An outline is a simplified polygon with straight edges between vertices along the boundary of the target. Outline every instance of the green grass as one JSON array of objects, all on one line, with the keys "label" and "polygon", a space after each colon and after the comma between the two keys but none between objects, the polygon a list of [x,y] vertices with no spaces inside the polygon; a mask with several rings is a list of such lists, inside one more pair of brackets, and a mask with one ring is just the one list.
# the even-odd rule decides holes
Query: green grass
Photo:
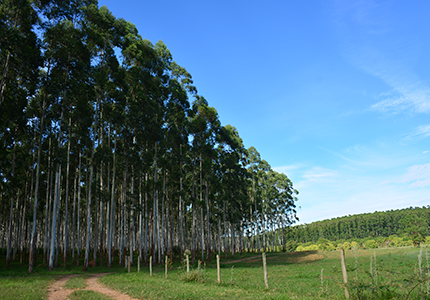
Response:
[{"label": "green grass", "polygon": [[[170,270],[168,279],[164,279],[164,267],[153,267],[153,274],[151,278],[146,266],[141,268],[141,272],[111,274],[100,279],[103,284],[127,293],[134,298],[146,299],[248,299],[345,299],[344,293],[339,252],[308,251],[299,253],[267,253],[267,259],[270,288],[265,290],[261,259],[251,260],[229,264],[224,259],[221,271],[222,284],[217,284],[216,264],[215,260],[207,263],[205,271],[205,280],[201,282],[186,282],[182,280],[184,271],[178,270],[177,266]],[[358,269],[355,268],[355,259],[353,250],[346,251],[346,261],[349,280],[348,286],[352,299],[404,299],[414,286],[418,284],[411,294],[411,299],[425,299],[426,283],[421,283],[417,276],[417,269],[419,248],[408,248],[363,250],[358,250]],[[376,274],[370,275],[370,257],[376,253]],[[423,255],[423,271],[426,264],[424,248]],[[323,269],[323,285],[321,285],[321,269]],[[241,256],[248,257],[256,254],[248,253]],[[234,258],[239,259],[240,255]],[[373,261],[373,271],[375,266]]]},{"label": "green grass", "polygon": [[[137,265],[133,266],[131,273],[127,273],[126,269],[117,267],[107,268],[91,268],[89,272],[111,272],[112,274],[99,278],[103,284],[140,299],[288,299],[344,299],[344,294],[339,251],[325,252],[320,250],[296,253],[267,253],[267,260],[270,289],[266,289],[264,285],[261,256],[249,260],[228,264],[229,261],[256,256],[256,253],[244,253],[228,259],[221,258],[221,284],[217,284],[216,263],[215,258],[207,262],[194,281],[185,282],[184,270],[177,261],[169,271],[168,279],[164,279],[164,266],[153,267],[153,276],[149,277],[149,268],[141,265],[141,272],[137,274]],[[353,250],[346,250],[346,261],[349,281],[348,286],[352,299],[405,299],[411,290],[410,299],[430,299],[425,292],[430,288],[425,281],[425,273],[420,279],[418,268],[418,256],[420,249],[409,247],[403,248],[380,248],[372,250],[358,249],[357,268]],[[8,270],[0,265],[0,294],[2,299],[46,299],[48,285],[61,275],[72,274],[89,274],[81,271],[81,267],[70,266],[57,268],[50,272],[45,268],[38,266],[33,274],[28,274],[27,266],[14,263]],[[68,288],[82,288],[86,275],[73,278],[68,284]],[[75,299],[94,299],[85,291],[76,291]],[[428,248],[423,248],[422,271],[427,272],[426,252]],[[376,255],[376,265],[372,258],[372,274],[370,270],[371,257]],[[321,272],[323,268],[323,281],[321,286]],[[193,264],[192,270],[197,268],[197,264]]]},{"label": "green grass", "polygon": [[87,285],[85,281],[85,280],[91,276],[87,275],[82,275],[80,276],[74,277],[68,280],[64,286],[65,288],[72,289],[82,289],[86,287]]},{"label": "green grass", "polygon": [[104,300],[108,299],[111,300],[112,298],[105,295],[104,294],[89,290],[79,290],[71,293],[68,297],[69,299],[74,300]]},{"label": "green grass", "polygon": [[52,282],[52,277],[46,276],[41,277],[8,277],[0,277],[0,298],[5,300],[14,299],[18,299],[22,300],[27,299],[43,299],[46,295],[48,285]]}]

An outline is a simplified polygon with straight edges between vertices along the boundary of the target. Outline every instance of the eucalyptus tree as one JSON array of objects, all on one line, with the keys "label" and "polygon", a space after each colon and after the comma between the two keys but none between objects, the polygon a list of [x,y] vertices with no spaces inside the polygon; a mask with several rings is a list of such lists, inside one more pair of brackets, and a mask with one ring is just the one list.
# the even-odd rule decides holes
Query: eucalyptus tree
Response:
[{"label": "eucalyptus tree", "polygon": [[[202,260],[204,260],[204,250],[205,246],[204,231],[204,217],[203,208],[206,202],[206,234],[207,254],[210,255],[210,216],[208,194],[209,188],[208,184],[209,174],[211,174],[212,160],[215,155],[214,149],[216,142],[216,137],[221,125],[219,119],[218,114],[215,108],[209,106],[207,101],[204,97],[196,95],[195,100],[192,104],[192,109],[190,113],[191,125],[192,143],[193,163],[195,166],[192,170],[199,169],[198,176],[193,176],[193,178],[197,177],[199,179],[193,181],[193,186],[199,186],[198,193],[200,197],[195,197],[192,208],[193,216],[192,251],[194,260],[195,254],[195,250],[196,216],[200,207],[200,223],[201,227],[200,231]],[[205,186],[206,196],[204,201],[203,197],[203,176],[205,179]],[[197,160],[200,164],[196,164]]]},{"label": "eucalyptus tree", "polygon": [[[0,4],[0,32],[8,38],[0,40],[1,73],[0,108],[0,140],[1,208],[6,207],[4,199],[10,200],[7,253],[10,261],[12,243],[15,250],[26,243],[22,228],[14,225],[25,222],[29,202],[33,204],[29,267],[30,273],[33,269],[38,235],[46,255],[49,243],[49,270],[59,258],[59,247],[63,247],[63,261],[66,265],[71,238],[72,256],[77,247],[78,265],[83,240],[85,251],[84,270],[88,267],[90,250],[94,255],[94,263],[102,262],[104,248],[108,248],[108,267],[112,262],[112,250],[119,248],[121,264],[127,247],[132,260],[139,236],[139,257],[146,256],[148,248],[157,262],[168,249],[172,258],[175,241],[182,252],[191,245],[194,261],[196,249],[209,258],[214,247],[215,225],[218,225],[218,251],[221,251],[221,236],[225,239],[224,251],[231,249],[233,255],[244,248],[244,227],[262,226],[264,248],[267,217],[279,220],[278,227],[291,223],[295,212],[295,191],[287,178],[270,170],[270,165],[260,158],[257,150],[246,151],[235,127],[229,125],[221,127],[217,111],[202,97],[198,95],[190,74],[173,60],[170,52],[162,41],[153,44],[141,37],[132,23],[114,17],[106,7],[98,8],[94,0],[69,1],[47,0],[32,1],[12,0]],[[39,24],[41,51],[32,27],[37,20]],[[25,52],[16,45],[29,46]],[[85,217],[80,205],[86,204]],[[244,167],[250,162],[248,173]],[[73,213],[68,212],[73,202]],[[195,99],[190,107],[190,97]],[[259,231],[255,232],[259,243]],[[232,245],[227,246],[228,237]]]},{"label": "eucalyptus tree", "polygon": [[[236,228],[239,228],[240,239],[242,235],[242,222],[244,214],[244,207],[247,206],[245,202],[247,198],[246,191],[248,182],[247,179],[247,174],[244,166],[246,162],[246,152],[242,141],[236,128],[230,125],[228,125],[221,128],[219,136],[218,135],[221,168],[222,172],[222,186],[224,190],[224,208],[223,212],[224,226],[225,230],[227,229],[226,219],[230,224],[231,245],[230,247],[233,257],[237,247],[235,243],[235,234]],[[225,231],[225,239],[228,233]],[[228,208],[228,212],[226,211],[226,207]]]},{"label": "eucalyptus tree", "polygon": [[[95,218],[94,251],[94,261],[96,264],[99,232],[100,230],[100,251],[103,251],[103,236],[104,230],[103,223],[104,203],[107,202],[107,195],[106,188],[103,186],[104,168],[103,158],[108,152],[106,140],[110,139],[107,128],[111,128],[116,125],[112,125],[112,105],[116,105],[116,114],[121,114],[124,110],[124,105],[112,99],[120,100],[125,98],[121,97],[116,98],[113,92],[118,85],[114,86],[118,76],[119,63],[115,54],[114,48],[119,46],[123,47],[124,38],[133,26],[129,23],[122,20],[117,20],[108,9],[104,6],[99,9],[94,3],[84,8],[85,16],[84,28],[88,35],[87,45],[91,49],[92,65],[92,81],[94,88],[95,98],[93,101],[95,108],[93,114],[94,118],[94,122],[92,142],[92,163],[90,167],[90,175],[87,214],[87,233],[86,248],[84,268],[88,267],[90,244],[89,245],[90,237],[89,238],[91,219],[91,201],[93,177],[92,173],[96,163],[101,165],[95,177],[100,179],[99,190],[96,194],[96,199],[94,207]],[[100,220],[96,219],[98,214],[100,215]],[[122,93],[125,90],[120,89]],[[107,221],[110,215],[107,215]],[[105,181],[109,182],[110,178]],[[110,264],[110,258],[108,264]]]},{"label": "eucalyptus tree", "polygon": [[[34,96],[37,85],[39,67],[41,63],[39,42],[33,28],[38,19],[30,1],[1,1],[0,6],[0,58],[0,107],[0,136],[1,144],[0,152],[3,160],[0,164],[0,173],[3,177],[2,184],[8,186],[10,201],[9,228],[7,247],[6,266],[9,266],[11,249],[13,216],[13,211],[17,181],[15,177],[16,157],[16,148],[23,134],[27,133],[27,123],[25,110],[29,98]],[[4,159],[9,158],[10,163]]]}]

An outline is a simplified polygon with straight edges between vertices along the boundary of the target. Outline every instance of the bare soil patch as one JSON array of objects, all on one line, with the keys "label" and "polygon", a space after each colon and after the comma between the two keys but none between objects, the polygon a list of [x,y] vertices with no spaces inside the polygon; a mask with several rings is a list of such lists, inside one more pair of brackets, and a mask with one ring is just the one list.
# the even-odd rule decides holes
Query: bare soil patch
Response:
[{"label": "bare soil patch", "polygon": [[227,264],[228,264],[240,262],[244,261],[255,262],[261,260],[261,255],[256,255],[258,256],[254,256],[246,258],[240,259],[224,262],[222,263]]},{"label": "bare soil patch", "polygon": [[[293,263],[303,263],[315,261],[323,259],[325,257],[321,254],[311,253],[312,254],[301,255],[298,253],[297,252],[295,253],[291,253],[293,254],[288,260],[288,262]],[[293,255],[296,254],[298,255]]]},{"label": "bare soil patch", "polygon": [[70,279],[74,277],[79,276],[79,274],[74,274],[70,275],[67,275],[62,277],[58,280],[48,287],[48,299],[51,300],[58,300],[67,299],[68,295],[69,295],[75,290],[71,289],[67,289],[63,287],[66,282]]},{"label": "bare soil patch", "polygon": [[[91,277],[86,279],[87,286],[84,290],[90,290],[104,294],[114,299],[123,300],[138,300],[133,298],[128,295],[112,289],[106,287],[97,281],[99,278],[110,273],[98,273],[96,274],[91,274],[90,273]],[[66,300],[71,293],[78,289],[68,289],[63,287],[66,282],[70,279],[74,277],[81,275],[79,274],[74,274],[65,276],[54,282],[48,289],[48,300]]]}]

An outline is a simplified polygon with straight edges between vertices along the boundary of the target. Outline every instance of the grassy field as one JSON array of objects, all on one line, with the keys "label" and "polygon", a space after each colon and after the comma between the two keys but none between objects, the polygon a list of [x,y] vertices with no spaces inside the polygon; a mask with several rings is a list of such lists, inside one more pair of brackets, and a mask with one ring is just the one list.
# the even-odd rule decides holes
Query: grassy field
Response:
[{"label": "grassy field", "polygon": [[[126,292],[133,297],[141,299],[312,299],[345,299],[339,252],[310,251],[295,253],[267,253],[267,260],[269,279],[269,289],[265,289],[261,257],[230,263],[233,259],[221,259],[221,284],[217,283],[216,264],[215,258],[198,269],[197,265],[192,266],[193,281],[186,281],[186,271],[178,264],[174,264],[169,271],[167,280],[164,276],[164,267],[153,267],[153,276],[149,277],[149,268],[142,266],[139,274],[135,265],[129,274],[124,268],[92,268],[89,272],[112,272],[112,274],[102,277],[100,281],[109,287]],[[430,283],[426,281],[429,261],[427,249],[407,248],[390,248],[370,250],[346,250],[346,261],[349,281],[348,288],[352,299],[408,299],[430,299],[426,294],[430,289]],[[51,272],[39,267],[34,274],[29,275],[25,266],[13,265],[9,271],[0,265],[0,295],[7,295],[5,299],[44,299],[46,295],[46,287],[61,274],[85,273],[76,267],[58,268]],[[255,253],[236,254],[234,260],[253,257]],[[82,286],[83,277],[75,278],[69,285]],[[73,297],[87,297],[76,292]],[[419,256],[421,251],[421,269]]]},{"label": "grassy field", "polygon": [[[215,260],[208,262],[204,270],[200,271],[199,281],[189,282],[184,281],[185,272],[175,267],[170,270],[168,279],[164,279],[164,268],[153,268],[153,277],[149,277],[149,271],[144,269],[139,272],[112,274],[101,278],[101,282],[110,287],[124,291],[136,298],[145,299],[273,299],[345,299],[339,252],[308,251],[297,253],[268,253],[267,258],[269,281],[269,289],[266,289],[264,284],[261,258],[247,260],[230,264],[224,259],[222,265],[221,274],[222,282],[218,285],[217,278]],[[406,299],[409,293],[410,299],[426,299],[426,293],[430,288],[425,280],[427,270],[426,248],[422,249],[421,271],[420,275],[418,259],[420,249],[410,247],[406,248],[366,250],[359,249],[355,254],[353,250],[346,251],[346,261],[349,280],[348,288],[352,299]],[[242,255],[236,255],[235,259],[249,257],[256,254],[247,253]]]}]

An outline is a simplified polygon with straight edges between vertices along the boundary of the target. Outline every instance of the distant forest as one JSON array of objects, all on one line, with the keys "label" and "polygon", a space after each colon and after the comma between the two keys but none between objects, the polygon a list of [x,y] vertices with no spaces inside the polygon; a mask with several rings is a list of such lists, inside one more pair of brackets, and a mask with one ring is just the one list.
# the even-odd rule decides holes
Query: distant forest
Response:
[{"label": "distant forest", "polygon": [[426,225],[424,227],[426,235],[430,235],[430,206],[424,207],[410,207],[404,209],[345,216],[336,218],[319,221],[308,224],[293,226],[288,229],[286,235],[288,240],[292,240],[301,243],[316,242],[320,239],[326,239],[332,241],[355,239],[360,239],[382,237],[388,237],[392,235],[396,235],[401,236],[406,234],[404,221],[409,215],[416,219],[422,219]]}]

